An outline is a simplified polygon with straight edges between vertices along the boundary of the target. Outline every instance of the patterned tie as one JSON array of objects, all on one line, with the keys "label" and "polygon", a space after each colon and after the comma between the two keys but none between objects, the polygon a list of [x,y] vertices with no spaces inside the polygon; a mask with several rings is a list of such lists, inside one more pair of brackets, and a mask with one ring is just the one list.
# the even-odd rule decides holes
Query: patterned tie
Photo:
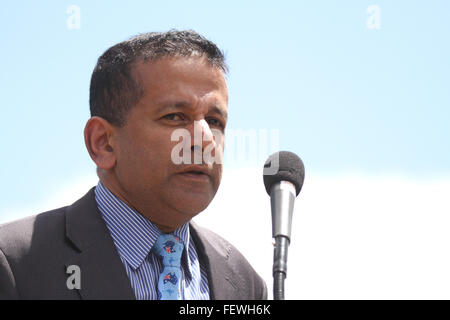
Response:
[{"label": "patterned tie", "polygon": [[158,284],[158,300],[181,300],[181,274],[180,261],[184,246],[180,238],[171,234],[161,234],[158,238],[152,249],[162,258],[163,269],[159,277]]}]

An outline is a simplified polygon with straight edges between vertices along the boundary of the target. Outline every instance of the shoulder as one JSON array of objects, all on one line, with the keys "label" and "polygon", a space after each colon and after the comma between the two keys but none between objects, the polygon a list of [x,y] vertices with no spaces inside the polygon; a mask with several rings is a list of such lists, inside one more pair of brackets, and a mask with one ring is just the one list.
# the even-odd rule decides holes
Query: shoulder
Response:
[{"label": "shoulder", "polygon": [[19,298],[20,288],[26,287],[44,278],[40,269],[45,269],[46,260],[53,255],[59,255],[56,251],[56,243],[61,242],[60,234],[64,232],[64,214],[65,208],[61,208],[0,225],[0,299],[15,299]]},{"label": "shoulder", "polygon": [[63,207],[57,209],[45,212],[10,222],[0,225],[0,249],[6,254],[12,255],[23,254],[30,251],[32,244],[41,246],[51,242],[53,238],[64,234],[64,212],[67,207]]},{"label": "shoulder", "polygon": [[[84,222],[90,223],[97,218],[96,211],[97,209],[94,196],[94,188],[92,188],[81,198],[70,205],[44,212],[38,214],[0,225],[0,248],[7,256],[22,255],[30,255],[33,251],[46,252],[53,252],[61,247],[71,246],[67,240],[68,227],[71,222],[77,227],[89,229],[89,225],[82,226]],[[83,219],[87,216],[93,216],[95,219]],[[71,212],[73,220],[69,222]]]}]

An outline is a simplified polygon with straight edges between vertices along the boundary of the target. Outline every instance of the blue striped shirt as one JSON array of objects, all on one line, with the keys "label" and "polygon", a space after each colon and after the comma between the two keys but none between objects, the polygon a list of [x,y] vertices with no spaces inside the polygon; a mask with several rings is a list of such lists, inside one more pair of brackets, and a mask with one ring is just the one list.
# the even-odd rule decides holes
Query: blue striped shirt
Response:
[{"label": "blue striped shirt", "polygon": [[[132,286],[137,300],[156,300],[158,279],[162,269],[162,264],[160,258],[151,249],[161,232],[154,224],[126,204],[111,192],[99,181],[95,191],[96,202],[116,247]],[[195,246],[191,240],[188,222],[173,232],[173,234],[181,238],[185,246],[181,262],[182,278],[181,285],[182,297],[186,300],[209,300],[209,290],[206,272],[199,262]]]}]

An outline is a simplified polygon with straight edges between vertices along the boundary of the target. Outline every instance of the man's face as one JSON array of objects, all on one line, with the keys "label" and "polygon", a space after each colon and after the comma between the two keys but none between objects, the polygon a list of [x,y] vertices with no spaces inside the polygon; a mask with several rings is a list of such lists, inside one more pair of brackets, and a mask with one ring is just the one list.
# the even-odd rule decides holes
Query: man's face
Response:
[{"label": "man's face", "polygon": [[[224,131],[227,120],[228,93],[225,80],[221,71],[207,63],[203,58],[195,57],[189,58],[165,58],[147,63],[138,63],[134,68],[137,77],[143,85],[144,95],[137,105],[132,108],[128,115],[124,126],[117,129],[115,140],[116,165],[114,171],[121,190],[121,197],[143,215],[163,229],[172,225],[174,221],[184,223],[206,208],[213,198],[219,186],[222,173],[222,157],[224,145]],[[184,139],[184,143],[189,143],[181,153],[186,157],[185,151],[193,152],[187,157],[192,160],[190,164],[174,162],[174,149],[183,139],[171,141],[172,134],[177,130],[183,132],[189,132],[191,141]],[[201,158],[208,145],[218,163],[194,164],[194,154],[198,151],[197,160]],[[194,126],[197,138],[203,134],[203,138],[194,142]],[[211,141],[214,131],[215,141]]]}]

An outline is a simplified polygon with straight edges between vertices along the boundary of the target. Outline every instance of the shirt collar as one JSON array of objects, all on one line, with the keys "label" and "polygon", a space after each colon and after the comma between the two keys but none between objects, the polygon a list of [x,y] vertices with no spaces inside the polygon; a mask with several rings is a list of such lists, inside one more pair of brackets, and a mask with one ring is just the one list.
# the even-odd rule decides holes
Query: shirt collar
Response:
[{"label": "shirt collar", "polygon": [[[119,254],[134,270],[138,269],[146,258],[161,232],[155,225],[135,210],[130,207],[115,195],[100,181],[95,189],[95,196],[98,207],[107,226],[110,232]],[[173,234],[179,237],[184,242],[184,253],[182,258],[187,265],[186,271],[190,277],[189,245],[190,237],[188,222],[173,232]]]}]

